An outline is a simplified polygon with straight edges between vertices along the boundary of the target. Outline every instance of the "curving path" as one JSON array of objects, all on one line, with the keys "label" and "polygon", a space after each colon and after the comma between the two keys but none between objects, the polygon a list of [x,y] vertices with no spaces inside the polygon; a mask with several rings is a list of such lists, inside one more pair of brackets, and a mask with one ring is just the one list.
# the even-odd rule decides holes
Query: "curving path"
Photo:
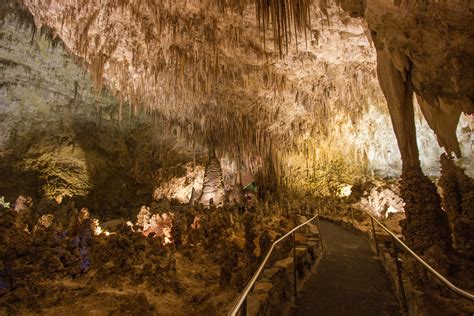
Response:
[{"label": "curving path", "polygon": [[367,240],[339,226],[327,221],[321,221],[321,232],[326,252],[323,256],[315,274],[308,277],[303,288],[299,293],[292,315],[377,315],[401,315],[400,307],[391,284],[381,264],[371,250]]}]

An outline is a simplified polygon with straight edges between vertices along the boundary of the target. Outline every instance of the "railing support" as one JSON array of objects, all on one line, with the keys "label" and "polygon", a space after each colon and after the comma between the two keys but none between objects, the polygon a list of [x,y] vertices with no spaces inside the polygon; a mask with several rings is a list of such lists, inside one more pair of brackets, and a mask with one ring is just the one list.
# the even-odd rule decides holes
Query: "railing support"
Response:
[{"label": "railing support", "polygon": [[[408,312],[408,304],[403,283],[401,262],[400,262],[397,244],[420,263],[432,274],[447,287],[455,293],[470,301],[474,302],[474,294],[461,289],[456,286],[433,268],[421,258],[410,248],[404,243],[392,232],[369,213],[365,213],[370,217],[371,221],[375,244],[378,256],[380,253],[375,229],[374,220],[380,228],[391,236],[393,245],[401,297],[404,310]],[[294,292],[295,298],[297,294],[296,246],[296,239],[295,232],[300,228],[308,224],[316,218],[320,236],[321,248],[324,249],[323,242],[321,235],[319,216],[315,214],[312,218],[294,228],[273,242],[265,257],[240,296],[235,301],[229,315],[234,316],[238,314],[247,316],[247,296],[252,289],[259,276],[263,271],[264,267],[276,245],[286,238],[292,235],[293,243],[294,273],[294,281],[295,287]]]},{"label": "railing support", "polygon": [[240,311],[241,316],[246,316],[247,314],[247,298],[246,296],[245,300],[244,300],[242,305]]},{"label": "railing support", "polygon": [[[271,255],[276,245],[280,243],[283,240],[293,235],[293,240],[294,272],[294,277],[297,278],[296,271],[296,239],[295,232],[302,227],[308,224],[319,217],[316,213],[312,218],[297,226],[273,242],[269,250],[260,264],[257,270],[254,274],[239,297],[235,301],[231,310],[229,313],[230,316],[234,316],[239,313],[244,316],[247,311],[247,296],[250,292],[254,286],[258,278],[263,271],[265,266]],[[297,290],[297,284],[295,279],[295,295]],[[318,227],[319,225],[319,219],[318,221]]]},{"label": "railing support", "polygon": [[377,239],[376,234],[373,218],[371,216],[370,219],[371,217],[371,222],[372,226],[373,234],[376,250],[378,257],[380,254],[380,253]]},{"label": "railing support", "polygon": [[[464,290],[456,286],[447,279],[427,263],[416,253],[396,236],[396,235],[375,218],[370,213],[366,212],[366,213],[371,219],[373,228],[374,222],[375,221],[379,227],[387,233],[392,237],[392,241],[395,241],[407,254],[412,256],[415,259],[429,272],[452,291],[455,293],[472,302],[474,302],[474,294]],[[398,257],[398,251],[397,254]],[[401,267],[400,270],[401,273]]]},{"label": "railing support", "polygon": [[321,245],[321,249],[324,250],[324,248],[322,236],[321,232],[320,223],[319,216],[317,216],[317,221],[318,229],[319,237]]},{"label": "railing support", "polygon": [[398,248],[395,240],[392,236],[392,241],[394,252],[394,258],[396,266],[400,291],[400,296],[401,294],[403,308],[405,312],[408,312],[408,306],[404,286],[402,275],[401,263],[398,254]]},{"label": "railing support", "polygon": [[297,273],[296,266],[297,262],[296,253],[296,235],[295,237],[296,232],[294,232],[292,233],[293,245],[293,268],[294,290],[294,296],[295,300],[297,296]]}]

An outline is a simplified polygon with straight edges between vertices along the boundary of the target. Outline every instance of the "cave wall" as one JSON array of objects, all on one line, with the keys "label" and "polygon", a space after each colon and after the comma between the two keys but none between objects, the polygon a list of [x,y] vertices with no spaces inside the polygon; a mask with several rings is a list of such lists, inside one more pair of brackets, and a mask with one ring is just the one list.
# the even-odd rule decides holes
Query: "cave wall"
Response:
[{"label": "cave wall", "polygon": [[121,105],[105,90],[99,91],[93,87],[90,75],[81,68],[59,42],[55,47],[47,35],[19,23],[18,16],[9,15],[0,26],[0,196],[5,196],[8,201],[14,201],[20,193],[32,196],[36,204],[43,197],[60,201],[65,198],[72,198],[95,210],[118,211],[120,207],[129,207],[137,203],[150,201],[154,187],[160,179],[166,176],[166,169],[192,160],[192,152],[181,139],[157,117],[132,115],[124,108],[122,121],[118,116],[118,109]]}]

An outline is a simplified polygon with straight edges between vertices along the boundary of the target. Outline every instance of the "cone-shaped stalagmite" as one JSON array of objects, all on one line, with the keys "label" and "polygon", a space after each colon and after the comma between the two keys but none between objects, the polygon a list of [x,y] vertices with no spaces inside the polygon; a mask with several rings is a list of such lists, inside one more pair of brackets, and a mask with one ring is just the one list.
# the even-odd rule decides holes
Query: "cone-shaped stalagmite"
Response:
[{"label": "cone-shaped stalagmite", "polygon": [[224,202],[225,194],[224,186],[222,178],[222,171],[221,167],[220,162],[216,157],[213,145],[209,145],[209,160],[205,170],[204,181],[203,185],[202,194],[199,199],[199,202],[206,206],[210,205],[211,199],[213,204],[216,205],[222,204]]}]

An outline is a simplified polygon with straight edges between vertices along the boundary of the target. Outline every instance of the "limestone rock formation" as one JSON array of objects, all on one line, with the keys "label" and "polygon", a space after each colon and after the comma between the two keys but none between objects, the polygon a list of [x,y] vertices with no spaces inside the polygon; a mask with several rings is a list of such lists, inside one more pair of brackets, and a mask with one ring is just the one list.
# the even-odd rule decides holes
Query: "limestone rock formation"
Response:
[{"label": "limestone rock formation", "polygon": [[[402,154],[407,164],[417,165],[415,134],[411,105],[411,91],[416,91],[424,117],[437,134],[440,144],[459,156],[461,152],[454,134],[460,112],[471,113],[472,103],[469,59],[457,56],[472,56],[469,27],[472,17],[459,1],[452,4],[419,4],[415,1],[401,1],[390,4],[380,1],[326,1],[293,11],[296,19],[281,29],[268,18],[273,8],[257,1],[257,8],[249,1],[216,2],[212,0],[200,1],[147,3],[132,1],[99,3],[94,1],[20,1],[32,13],[36,26],[49,26],[52,38],[60,38],[71,52],[80,58],[93,75],[96,86],[105,85],[129,107],[132,114],[155,111],[178,126],[183,134],[203,140],[208,135],[215,135],[217,148],[232,148],[241,142],[243,163],[253,172],[275,173],[278,185],[283,185],[285,177],[302,177],[287,161],[296,155],[321,160],[330,160],[323,148],[354,163],[362,169],[368,164],[374,170],[386,169],[385,150],[376,148],[377,160],[368,160],[375,150],[369,146],[372,135],[356,148],[349,139],[340,139],[339,126],[361,125],[361,117],[372,105],[386,113],[385,103],[376,79],[376,53],[371,41],[376,45],[381,85],[388,100]],[[436,157],[421,157],[432,167]],[[121,106],[115,114],[122,120],[125,116]],[[394,165],[399,157],[388,155]],[[387,121],[379,129],[389,129]]]},{"label": "limestone rock formation", "polygon": [[474,229],[473,225],[474,221],[474,180],[468,177],[463,170],[455,165],[445,154],[441,159],[442,169],[442,175],[440,179],[439,184],[442,190],[443,206],[448,216],[453,236],[453,246],[458,251],[469,258],[473,258],[474,254]]},{"label": "limestone rock formation", "polygon": [[[93,86],[89,75],[77,65],[76,60],[60,45],[54,46],[47,35],[21,24],[18,15],[11,14],[3,19],[0,28],[0,190],[9,201],[14,201],[20,193],[33,197],[37,202],[40,198],[61,200],[69,198],[85,201],[92,208],[116,213],[128,204],[148,201],[151,190],[159,183],[161,178],[156,176],[157,171],[164,170],[163,178],[175,170],[168,167],[189,162],[192,158],[191,151],[157,116],[151,122],[149,117],[138,116],[126,121],[117,116],[121,105],[106,91],[98,92]],[[122,109],[122,115],[126,118],[130,114],[127,109]],[[200,146],[196,150],[199,159]]]},{"label": "limestone rock formation", "polygon": [[[472,284],[473,228],[474,153],[473,149],[474,105],[474,4],[465,0],[359,0],[146,0],[0,0],[0,314],[66,314],[71,312],[97,314],[223,314],[275,240],[299,222],[289,214],[314,212],[324,207],[355,222],[369,218],[346,205],[362,196],[370,183],[382,183],[362,200],[365,210],[390,219],[394,228],[402,216],[388,216],[390,212],[405,210],[406,218],[400,222],[406,242],[433,266],[463,286]],[[302,277],[306,252],[297,251],[297,262],[287,256],[292,246],[289,239],[282,242],[269,262],[276,261],[272,274],[286,274],[294,265]],[[406,274],[434,292],[437,286],[400,252]],[[289,298],[291,283],[257,284],[255,292],[267,293],[273,288]],[[432,177],[439,175],[439,158],[443,151],[439,195]],[[96,217],[109,220],[105,231],[84,206]],[[401,173],[400,192],[394,184]],[[243,183],[242,174],[248,174],[250,180]],[[251,183],[245,194],[242,185]]]},{"label": "limestone rock formation", "polygon": [[[112,0],[101,6],[95,1],[27,1],[23,2],[31,13],[37,26],[46,25],[52,30],[52,35],[60,38],[71,52],[80,58],[92,73],[96,83],[105,85],[126,103],[130,103],[132,113],[156,111],[178,126],[183,134],[202,140],[208,135],[214,135],[216,148],[234,148],[237,144],[241,145],[243,163],[253,172],[271,172],[267,169],[285,166],[280,161],[270,164],[267,158],[284,160],[285,153],[289,151],[300,153],[308,151],[313,155],[313,148],[325,146],[338,136],[331,132],[331,117],[337,114],[350,124],[358,119],[365,108],[372,104],[382,108],[384,102],[376,81],[374,52],[364,33],[364,27],[360,20],[351,18],[335,5],[322,11],[316,7],[311,8],[312,22],[306,41],[298,31],[298,45],[289,45],[288,58],[279,59],[279,50],[271,47],[272,35],[265,36],[266,46],[262,41],[252,5],[243,1],[237,6],[227,6],[215,1],[204,1],[148,3],[128,1],[119,6]],[[364,164],[364,150],[351,149],[349,155]],[[347,83],[343,88],[334,83],[341,80]],[[348,143],[336,146],[343,151]],[[306,144],[308,137],[312,140],[310,149]],[[283,175],[279,169],[272,173]],[[125,117],[119,110],[118,117]]]},{"label": "limestone rock formation", "polygon": [[202,193],[198,201],[202,204],[208,206],[212,203],[212,204],[217,205],[222,205],[224,201],[225,195],[224,185],[222,179],[222,171],[219,160],[215,156],[211,151],[209,162],[206,167],[204,175],[204,180],[203,184]]},{"label": "limestone rock formation", "polygon": [[[404,186],[401,196],[405,199],[407,216],[405,234],[414,247],[422,251],[433,242],[447,252],[450,247],[450,237],[447,219],[440,206],[439,198],[433,186],[421,173],[414,118],[413,98],[416,93],[421,110],[429,125],[437,135],[439,144],[443,146],[449,156],[453,153],[458,157],[462,156],[456,135],[456,130],[461,112],[470,115],[474,113],[473,77],[472,72],[474,56],[474,45],[472,41],[472,26],[474,22],[473,4],[460,1],[449,1],[441,3],[433,1],[422,2],[406,0],[390,2],[384,1],[364,1],[340,0],[341,7],[354,16],[363,17],[367,22],[377,53],[377,66],[379,80],[387,102],[402,158]],[[431,235],[427,232],[422,235],[433,236],[433,240],[423,240],[415,237],[417,229],[438,225],[438,232]]]},{"label": "limestone rock formation", "polygon": [[441,208],[441,200],[434,184],[431,180],[422,173],[420,169],[405,169],[402,175],[401,191],[401,195],[405,203],[405,207],[406,219],[401,226],[407,243],[418,253],[431,255],[428,260],[436,267],[445,270],[448,266],[448,256],[452,250],[452,244],[451,231],[447,215]]},{"label": "limestone rock formation", "polygon": [[[426,119],[437,135],[440,145],[444,147],[448,153],[454,152],[458,157],[461,153],[454,133],[461,112],[469,114],[474,113],[473,77],[471,69],[473,68],[474,45],[471,40],[474,17],[472,13],[474,7],[473,3],[453,0],[444,2],[429,1],[423,2],[408,0],[390,2],[384,1],[369,1],[337,0],[340,5],[354,16],[364,17],[370,30],[374,43],[377,48],[378,59],[383,62],[378,65],[383,69],[393,67],[392,74],[386,73],[379,77],[381,83],[399,76],[416,93]],[[404,93],[400,85],[390,87],[391,91],[384,94]],[[392,118],[399,124],[412,124],[404,121],[401,114]],[[395,107],[391,102],[398,102],[391,97],[388,98],[389,107]],[[400,149],[409,155],[409,149]]]}]

